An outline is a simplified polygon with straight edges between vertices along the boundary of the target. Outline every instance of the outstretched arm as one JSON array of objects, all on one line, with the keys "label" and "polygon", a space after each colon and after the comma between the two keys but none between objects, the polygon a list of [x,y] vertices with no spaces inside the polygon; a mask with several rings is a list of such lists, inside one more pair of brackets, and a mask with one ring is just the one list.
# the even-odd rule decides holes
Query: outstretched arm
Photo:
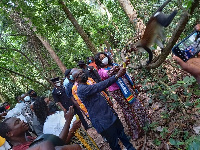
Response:
[{"label": "outstretched arm", "polygon": [[200,84],[200,52],[198,55],[198,58],[192,58],[190,59],[186,62],[182,61],[179,57],[175,56],[173,58],[181,67],[181,68],[189,73],[194,76],[199,84]]},{"label": "outstretched arm", "polygon": [[63,141],[66,141],[68,136],[70,124],[74,114],[74,110],[72,105],[71,107],[70,105],[69,110],[66,114],[66,112],[64,112],[64,116],[66,121],[64,126],[59,136]]}]

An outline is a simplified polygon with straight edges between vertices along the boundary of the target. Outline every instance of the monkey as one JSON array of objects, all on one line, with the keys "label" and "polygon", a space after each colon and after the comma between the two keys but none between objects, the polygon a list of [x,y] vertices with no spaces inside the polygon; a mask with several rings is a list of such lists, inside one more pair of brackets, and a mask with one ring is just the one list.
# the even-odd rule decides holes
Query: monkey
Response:
[{"label": "monkey", "polygon": [[[149,56],[149,60],[146,63],[147,66],[151,62],[153,58],[153,54],[150,48],[155,42],[162,50],[164,48],[163,44],[165,42],[166,38],[164,32],[164,27],[167,27],[172,21],[176,15],[177,14],[177,10],[175,10],[169,15],[164,15],[166,14],[162,13],[162,9],[172,0],[168,0],[161,6],[157,9],[157,10],[152,16],[147,23],[146,28],[142,37],[139,41],[134,44],[131,44],[130,47],[131,49],[128,51],[136,51],[144,49],[144,50],[148,52]],[[159,40],[160,37],[163,41],[163,43]]]}]

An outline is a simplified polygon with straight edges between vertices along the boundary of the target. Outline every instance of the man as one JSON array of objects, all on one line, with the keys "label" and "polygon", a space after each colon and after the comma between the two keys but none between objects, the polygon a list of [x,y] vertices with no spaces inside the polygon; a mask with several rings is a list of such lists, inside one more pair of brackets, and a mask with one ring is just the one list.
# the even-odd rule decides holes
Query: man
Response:
[{"label": "man", "polygon": [[74,80],[72,76],[72,73],[78,68],[74,68],[72,69],[67,69],[65,72],[65,79],[63,85],[65,87],[65,91],[67,95],[67,96],[71,98],[72,96],[72,90],[71,90],[73,86],[75,81]]},{"label": "man", "polygon": [[65,88],[60,84],[59,77],[56,77],[58,78],[54,78],[50,80],[52,81],[54,85],[54,90],[53,88],[52,95],[54,100],[60,107],[63,111],[64,111],[68,110],[70,106],[73,106],[75,113],[76,114],[78,115],[80,119],[82,124],[86,130],[89,128],[87,123],[84,118],[82,113],[78,107],[77,109],[77,104],[76,106],[72,100],[73,97],[71,93],[71,97],[68,97],[65,91]]},{"label": "man", "polygon": [[[0,136],[1,136],[11,143],[13,145],[12,150],[26,150],[28,149],[30,144],[33,142],[34,138],[32,137],[28,137],[27,138],[26,133],[29,128],[28,124],[23,121],[22,121],[18,118],[12,117],[5,120],[1,123],[0,124]],[[68,135],[69,129],[70,124],[73,117],[73,109],[74,108],[70,107],[68,112],[66,113],[65,114],[66,121],[62,131],[58,137],[64,141],[66,141]],[[63,148],[63,150],[68,150],[67,147],[71,149],[75,149],[76,148],[79,150],[81,149],[79,145],[71,145],[65,146],[67,145],[61,146],[55,146],[54,144],[56,150],[57,149]],[[37,146],[39,150],[41,147],[39,148],[37,145],[32,148],[29,149],[36,149]],[[46,143],[43,140],[44,144]],[[49,142],[51,142],[50,139]]]},{"label": "man", "polygon": [[78,66],[85,72],[87,73],[85,74],[89,75],[87,76],[91,78],[97,83],[101,81],[101,78],[98,73],[96,69],[95,70],[93,66],[87,66],[83,60],[81,60],[78,62]]},{"label": "man", "polygon": [[32,89],[30,90],[26,93],[30,96],[31,100],[31,103],[38,99],[40,97],[38,97],[36,92]]},{"label": "man", "polygon": [[122,143],[123,143],[127,150],[135,150],[135,149],[129,141],[124,131],[122,124],[114,110],[113,110],[107,102],[108,102],[105,98],[101,93],[104,89],[108,87],[117,81],[118,77],[119,77],[123,76],[126,72],[125,68],[121,68],[117,74],[104,81],[91,85],[87,85],[88,75],[81,70],[77,72],[76,78],[75,80],[79,83],[77,91],[78,96],[82,101],[87,109],[93,126],[97,131],[99,133],[104,137],[105,137],[109,144],[112,150],[119,150],[121,149],[118,143],[119,138],[120,139]]}]

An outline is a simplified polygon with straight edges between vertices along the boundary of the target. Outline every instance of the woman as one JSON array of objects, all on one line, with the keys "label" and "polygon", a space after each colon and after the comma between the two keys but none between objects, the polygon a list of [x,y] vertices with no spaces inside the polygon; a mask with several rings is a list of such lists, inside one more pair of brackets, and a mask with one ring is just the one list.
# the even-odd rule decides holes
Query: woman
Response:
[{"label": "woman", "polygon": [[[62,111],[57,111],[55,112],[53,108],[52,110],[50,106],[49,109],[44,100],[44,98],[42,98],[40,99],[35,101],[33,105],[33,109],[38,120],[43,126],[43,133],[46,134],[53,134],[58,136],[62,130],[65,123],[64,112]],[[80,127],[81,125],[81,124],[80,120],[76,120],[76,118],[75,116],[72,120],[70,127],[70,130],[66,142],[72,144],[78,144],[83,148],[90,150],[99,150],[98,146],[96,144],[93,139],[89,136],[85,130]]]},{"label": "woman", "polygon": [[[136,139],[142,135],[143,131],[143,129],[142,129],[145,125],[145,123],[149,122],[149,119],[147,115],[144,107],[142,103],[138,98],[137,100],[137,91],[134,87],[133,83],[130,77],[127,74],[121,78],[119,78],[117,82],[108,87],[110,94],[117,102],[121,107],[125,118],[125,120],[128,126],[129,135],[134,139]],[[110,58],[111,57],[108,57],[106,53],[102,52],[99,52],[95,57],[95,62],[98,67],[98,72],[103,81],[104,80],[110,77],[115,74],[119,70],[119,66],[117,64],[113,64]]]}]

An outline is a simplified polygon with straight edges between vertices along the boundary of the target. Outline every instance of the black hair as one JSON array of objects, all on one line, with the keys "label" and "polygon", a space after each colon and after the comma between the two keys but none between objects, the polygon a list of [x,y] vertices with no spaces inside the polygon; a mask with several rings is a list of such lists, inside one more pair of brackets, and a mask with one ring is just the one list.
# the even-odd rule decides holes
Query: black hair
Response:
[{"label": "black hair", "polygon": [[100,54],[104,54],[108,59],[108,65],[111,65],[112,67],[112,61],[110,57],[104,52],[100,52],[96,54],[94,60],[95,58],[95,64],[97,65],[98,69],[103,68],[105,66],[100,59]]},{"label": "black hair", "polygon": [[86,58],[88,66],[90,63],[89,61],[91,57],[92,59],[93,57],[93,62],[94,60],[94,56],[89,56],[88,58],[87,56],[87,60]]},{"label": "black hair", "polygon": [[66,69],[65,73],[65,77],[68,76],[72,69]]},{"label": "black hair", "polygon": [[38,121],[42,124],[44,124],[47,117],[49,113],[47,104],[46,103],[44,100],[44,97],[42,97],[38,99],[33,103],[33,109],[35,113],[36,117],[37,115]]},{"label": "black hair", "polygon": [[6,139],[6,140],[10,140],[9,139],[6,134],[11,131],[11,129],[7,123],[5,122],[11,118],[8,118],[6,119],[2,122],[0,124],[0,136]]},{"label": "black hair", "polygon": [[6,104],[10,104],[8,102],[4,102],[2,105],[4,106]]},{"label": "black hair", "polygon": [[29,94],[33,91],[35,90],[31,89],[26,93]]}]

